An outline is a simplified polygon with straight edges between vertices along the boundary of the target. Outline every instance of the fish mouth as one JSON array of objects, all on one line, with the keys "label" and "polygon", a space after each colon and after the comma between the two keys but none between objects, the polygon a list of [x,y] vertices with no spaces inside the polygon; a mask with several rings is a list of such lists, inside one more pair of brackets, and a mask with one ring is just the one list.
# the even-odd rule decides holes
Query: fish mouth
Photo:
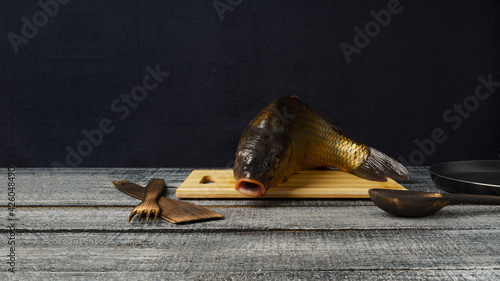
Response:
[{"label": "fish mouth", "polygon": [[263,184],[258,181],[252,179],[246,178],[241,179],[237,180],[235,188],[237,190],[241,193],[247,196],[254,197],[260,197],[265,195],[266,193],[266,189]]}]

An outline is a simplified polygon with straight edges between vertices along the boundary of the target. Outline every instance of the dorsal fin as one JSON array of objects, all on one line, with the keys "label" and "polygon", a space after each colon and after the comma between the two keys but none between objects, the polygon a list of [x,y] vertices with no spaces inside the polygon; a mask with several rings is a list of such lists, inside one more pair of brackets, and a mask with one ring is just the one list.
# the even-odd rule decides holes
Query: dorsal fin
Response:
[{"label": "dorsal fin", "polygon": [[292,100],[301,104],[307,108],[308,109],[312,111],[316,114],[322,117],[327,121],[328,121],[331,126],[333,130],[340,134],[344,135],[343,131],[340,127],[339,125],[338,125],[328,117],[324,114],[311,107],[307,104],[298,99],[298,97],[296,96],[289,96]]},{"label": "dorsal fin", "polygon": [[[328,117],[323,114],[321,114],[331,125],[334,130],[338,133],[342,135],[344,135],[344,133],[342,129],[334,122],[328,118]],[[319,112],[316,113],[320,114]]]}]

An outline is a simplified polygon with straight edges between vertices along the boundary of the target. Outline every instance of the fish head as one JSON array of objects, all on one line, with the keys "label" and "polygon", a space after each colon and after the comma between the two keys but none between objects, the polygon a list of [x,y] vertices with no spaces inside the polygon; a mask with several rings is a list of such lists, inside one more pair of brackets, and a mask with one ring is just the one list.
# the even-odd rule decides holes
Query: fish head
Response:
[{"label": "fish head", "polygon": [[246,196],[257,197],[264,196],[269,188],[276,186],[285,179],[286,172],[291,161],[292,147],[292,143],[287,134],[281,131],[274,131],[268,128],[247,129],[239,143],[235,161],[234,172],[236,183],[235,189]]}]

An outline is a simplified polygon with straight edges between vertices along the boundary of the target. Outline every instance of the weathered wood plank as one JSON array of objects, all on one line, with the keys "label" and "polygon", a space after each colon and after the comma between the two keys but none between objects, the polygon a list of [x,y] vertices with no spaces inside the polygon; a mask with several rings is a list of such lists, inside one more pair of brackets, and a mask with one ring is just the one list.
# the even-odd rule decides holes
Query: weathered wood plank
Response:
[{"label": "weathered wood plank", "polygon": [[494,276],[500,269],[500,245],[498,241],[499,233],[495,230],[417,230],[413,231],[394,230],[390,231],[328,231],[306,232],[296,231],[282,232],[184,233],[54,233],[43,235],[36,233],[23,233],[19,235],[16,251],[18,272],[114,272],[118,271],[143,272],[212,273],[284,272],[293,271],[297,274],[314,271],[331,272],[377,271],[396,272],[417,270],[426,271],[455,271],[488,272]]},{"label": "weathered wood plank", "polygon": [[[46,168],[16,168],[16,201],[18,206],[136,206],[137,200],[121,193],[111,184],[113,180],[127,180],[144,186],[153,178],[163,178],[167,186],[165,196],[176,200],[175,191],[193,169],[167,168],[144,169],[134,168],[108,168],[104,169],[94,168],[56,168],[52,169]],[[186,200],[202,206],[213,205],[240,206],[253,205],[262,205],[269,206],[286,204],[292,206],[331,206],[364,205],[371,204],[370,200],[345,200],[299,199],[286,201],[274,199],[247,199],[225,200],[203,200]],[[409,190],[438,191],[432,182],[426,168],[418,167],[408,167],[411,174],[411,181],[400,183]],[[1,201],[2,206],[6,206],[6,201]]]},{"label": "weathered wood plank", "polygon": [[248,280],[302,280],[306,281],[319,280],[376,280],[389,281],[394,280],[398,281],[403,280],[500,280],[500,270],[484,270],[480,269],[452,270],[429,269],[381,270],[345,270],[314,270],[292,271],[266,271],[258,270],[243,272],[222,272],[216,271],[196,272],[190,271],[182,272],[160,271],[139,271],[141,272],[123,270],[117,271],[94,272],[19,272],[15,274],[16,279],[12,279],[12,274],[0,273],[0,278],[4,280],[121,280],[174,280],[178,281],[189,280],[239,280],[243,281]]},{"label": "weathered wood plank", "polygon": [[213,208],[219,213],[225,216],[225,219],[184,225],[174,225],[163,220],[155,224],[139,222],[135,219],[128,223],[127,220],[132,208],[65,208],[19,208],[16,214],[19,219],[17,226],[18,231],[39,231],[44,232],[73,231],[118,231],[122,232],[133,231],[227,231],[259,231],[274,230],[293,231],[304,230],[308,231],[321,230],[346,230],[417,229],[497,229],[500,237],[500,206],[449,206],[432,216],[421,218],[400,218],[387,213],[373,206],[315,207],[261,207],[239,208]]}]

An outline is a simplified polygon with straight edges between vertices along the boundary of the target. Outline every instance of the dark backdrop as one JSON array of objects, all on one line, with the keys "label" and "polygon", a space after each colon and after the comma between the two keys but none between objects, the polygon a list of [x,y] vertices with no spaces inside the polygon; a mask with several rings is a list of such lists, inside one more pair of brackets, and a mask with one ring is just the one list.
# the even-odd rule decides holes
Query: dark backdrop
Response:
[{"label": "dark backdrop", "polygon": [[351,138],[364,142],[408,164],[430,164],[443,161],[473,159],[498,159],[500,143],[500,63],[500,2],[492,1],[290,1],[209,0],[205,1],[101,1],[59,0],[23,1],[3,1],[0,11],[0,121],[0,166],[195,167],[231,167],[237,143],[245,125],[260,109],[279,96],[294,94],[338,123]]}]

